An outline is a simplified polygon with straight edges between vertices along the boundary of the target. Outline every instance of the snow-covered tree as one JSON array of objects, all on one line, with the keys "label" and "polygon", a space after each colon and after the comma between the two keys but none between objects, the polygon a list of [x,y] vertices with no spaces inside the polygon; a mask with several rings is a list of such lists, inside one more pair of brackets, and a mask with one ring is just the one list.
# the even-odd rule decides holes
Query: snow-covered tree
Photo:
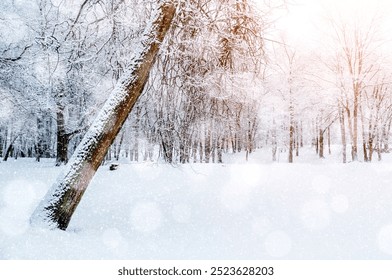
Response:
[{"label": "snow-covered tree", "polygon": [[142,36],[140,43],[135,46],[132,63],[127,70],[121,77],[113,91],[79,145],[67,167],[49,191],[34,213],[31,220],[33,224],[43,224],[52,228],[59,228],[65,230],[90,181],[104,158],[108,150],[143,90],[156,56],[168,30],[175,13],[175,7],[173,1],[158,1],[153,11],[151,20]]}]

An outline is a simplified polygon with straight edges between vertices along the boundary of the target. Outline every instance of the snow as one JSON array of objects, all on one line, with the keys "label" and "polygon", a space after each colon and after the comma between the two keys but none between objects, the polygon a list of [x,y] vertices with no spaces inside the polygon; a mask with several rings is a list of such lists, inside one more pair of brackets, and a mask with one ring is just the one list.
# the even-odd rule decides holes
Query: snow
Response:
[{"label": "snow", "polygon": [[392,225],[385,225],[387,226],[383,226],[380,231],[378,237],[378,245],[381,250],[387,254],[392,255]]},{"label": "snow", "polygon": [[162,212],[157,204],[153,202],[138,202],[135,207],[131,211],[131,227],[140,232],[153,232],[157,230],[162,224],[162,216],[163,218]]},{"label": "snow", "polygon": [[348,211],[349,207],[349,205],[348,198],[344,195],[337,195],[333,197],[332,198],[331,205],[331,209],[335,212],[341,214],[342,214]]},{"label": "snow", "polygon": [[268,235],[265,239],[264,243],[266,252],[273,258],[278,258],[283,257],[289,254],[291,250],[291,240],[290,236],[283,231],[279,230],[278,231],[274,231],[269,234]]},{"label": "snow", "polygon": [[328,204],[324,200],[320,199],[313,199],[304,203],[301,210],[301,220],[304,227],[311,231],[314,230],[322,230],[327,228],[330,224],[330,210]]},{"label": "snow", "polygon": [[244,154],[226,155],[225,164],[195,164],[175,165],[151,163],[121,163],[118,170],[110,172],[108,166],[100,167],[77,209],[67,231],[43,229],[30,226],[29,219],[36,206],[64,167],[54,167],[54,160],[44,160],[39,164],[32,159],[18,159],[0,163],[0,259],[390,259],[392,255],[392,194],[391,185],[392,157],[385,154],[383,162],[340,164],[338,156],[321,160],[310,150],[303,149],[301,158],[306,159],[292,164],[269,162],[270,153],[263,149],[251,155],[249,162],[244,161]]}]

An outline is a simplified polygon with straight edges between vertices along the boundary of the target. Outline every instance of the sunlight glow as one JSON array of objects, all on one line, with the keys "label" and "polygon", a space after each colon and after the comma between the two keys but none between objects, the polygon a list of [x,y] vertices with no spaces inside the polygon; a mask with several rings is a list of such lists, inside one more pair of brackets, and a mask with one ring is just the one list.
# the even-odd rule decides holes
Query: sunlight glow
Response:
[{"label": "sunlight glow", "polygon": [[384,35],[392,30],[392,21],[389,16],[392,12],[392,1],[384,0],[296,0],[290,2],[287,13],[279,18],[276,24],[280,32],[277,36],[282,38],[287,41],[296,45],[307,46],[311,48],[317,48],[328,33],[328,19],[337,19],[343,22],[353,22],[367,20],[376,18]]}]

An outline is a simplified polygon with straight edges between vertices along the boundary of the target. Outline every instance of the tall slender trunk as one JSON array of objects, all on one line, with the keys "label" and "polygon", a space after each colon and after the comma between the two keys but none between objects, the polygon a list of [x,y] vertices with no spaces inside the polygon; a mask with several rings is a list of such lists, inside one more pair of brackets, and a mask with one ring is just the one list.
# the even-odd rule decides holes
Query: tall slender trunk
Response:
[{"label": "tall slender trunk", "polygon": [[294,108],[292,103],[290,101],[289,112],[289,150],[288,161],[289,163],[293,163],[293,159],[294,141],[294,135],[295,131],[294,124]]},{"label": "tall slender trunk", "polygon": [[392,124],[392,118],[389,118],[388,123],[383,126],[382,134],[382,138],[381,143],[382,141],[382,147],[379,148],[382,149],[382,152],[387,153],[389,152],[389,136]]},{"label": "tall slender trunk", "polygon": [[358,159],[358,116],[359,102],[359,98],[360,92],[359,94],[358,89],[355,89],[354,92],[354,97],[353,116],[353,128],[352,151],[352,159],[353,161],[357,161]]},{"label": "tall slender trunk", "polygon": [[376,150],[377,148],[378,161],[381,161],[382,159],[382,148],[381,133],[382,133],[379,128],[377,132],[377,143]]},{"label": "tall slender trunk", "polygon": [[203,145],[201,140],[199,143],[199,162],[202,163],[203,161]]},{"label": "tall slender trunk", "polygon": [[[365,123],[364,116],[361,104],[359,107],[360,111],[361,121],[362,139],[362,143],[363,151],[364,162],[366,162],[371,161],[369,157],[367,147],[367,143],[365,129]],[[371,133],[371,130],[369,130],[369,133]],[[369,140],[370,142],[370,137]],[[371,120],[371,117],[370,118]]]},{"label": "tall slender trunk", "polygon": [[210,162],[211,150],[211,130],[208,128],[206,128],[205,135],[204,152],[205,163],[209,163]]},{"label": "tall slender trunk", "polygon": [[357,150],[354,138],[355,138],[353,120],[351,112],[347,104],[346,107],[347,121],[350,138],[351,148],[351,157],[352,161],[356,160],[357,152]]},{"label": "tall slender trunk", "polygon": [[42,117],[40,116],[38,116],[37,121],[37,139],[35,145],[35,157],[37,162],[41,162],[40,161],[43,156],[43,144],[44,138],[43,129],[44,129]]},{"label": "tall slender trunk", "polygon": [[340,105],[339,108],[339,112],[340,130],[341,134],[342,150],[342,159],[343,163],[346,163],[347,161],[347,155],[346,149],[347,151],[346,144],[347,146],[346,139],[346,135],[345,122],[344,113],[344,109],[340,108]]},{"label": "tall slender trunk", "polygon": [[197,143],[194,139],[194,141],[192,141],[192,154],[191,156],[193,160],[193,163],[196,163],[197,161]]},{"label": "tall slender trunk", "polygon": [[292,125],[290,125],[289,130],[289,150],[288,161],[289,163],[293,163],[293,156],[294,140],[294,126]]},{"label": "tall slender trunk", "polygon": [[65,128],[64,109],[62,106],[58,106],[56,114],[57,134],[57,145],[56,162],[56,166],[60,166],[62,164],[66,164],[68,161],[68,150],[69,138],[69,134],[67,134]]},{"label": "tall slender trunk", "polygon": [[122,147],[123,140],[124,138],[124,133],[125,135],[124,131],[121,135],[120,140],[116,149],[116,155],[115,157],[116,161],[119,161],[120,157],[120,155]]},{"label": "tall slender trunk", "polygon": [[12,156],[12,152],[14,148],[13,143],[11,143],[6,150],[5,154],[3,158],[3,161],[7,161],[10,156]]},{"label": "tall slender trunk", "polygon": [[273,127],[271,132],[272,148],[272,160],[275,161],[277,160],[277,137],[276,122],[274,117],[273,122]]},{"label": "tall slender trunk", "polygon": [[[16,140],[17,140],[20,135],[19,133],[18,135],[17,135],[12,138],[11,137],[7,148],[6,149],[3,159],[3,161],[7,161],[10,156],[12,157],[12,156],[14,149],[14,144]],[[12,134],[9,136],[12,137]]]},{"label": "tall slender trunk", "polygon": [[319,158],[324,158],[324,133],[323,129],[320,128],[319,131]]},{"label": "tall slender trunk", "polygon": [[224,137],[223,137],[219,139],[218,139],[217,156],[218,163],[223,163],[223,161],[222,154],[225,141]]},{"label": "tall slender trunk", "polygon": [[373,138],[369,138],[368,145],[368,161],[371,162],[373,158],[374,149],[373,144]]}]

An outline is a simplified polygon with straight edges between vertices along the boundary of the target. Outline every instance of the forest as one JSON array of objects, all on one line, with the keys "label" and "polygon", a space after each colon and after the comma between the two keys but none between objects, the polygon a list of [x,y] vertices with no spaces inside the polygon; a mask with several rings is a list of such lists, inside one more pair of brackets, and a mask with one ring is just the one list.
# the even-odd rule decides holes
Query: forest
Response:
[{"label": "forest", "polygon": [[[244,152],[246,158],[257,149],[269,149],[271,161],[294,162],[301,156],[301,148],[311,146],[321,159],[331,152],[331,145],[340,145],[341,162],[381,160],[384,153],[388,153],[392,120],[391,75],[379,18],[375,14],[366,18],[346,20],[330,17],[326,20],[329,33],[324,33],[325,46],[310,50],[296,47],[279,34],[275,25],[280,13],[290,10],[290,3],[282,1],[192,0],[178,2],[177,12],[168,35],[162,46],[143,92],[108,152],[104,161],[115,161],[122,158],[132,162],[159,161],[170,163],[223,163],[223,154]],[[147,24],[153,3],[148,1],[125,0],[73,1],[38,0],[27,6],[21,1],[2,1],[0,13],[0,97],[1,101],[0,124],[0,155],[4,162],[10,158],[29,157],[39,161],[43,158],[55,158],[58,166],[67,163],[111,91],[129,64],[134,52],[133,48]]]},{"label": "forest", "polygon": [[391,161],[392,94],[391,49],[391,4],[387,1],[267,0],[4,0],[0,4],[0,259],[375,259],[389,259],[392,254]]}]

